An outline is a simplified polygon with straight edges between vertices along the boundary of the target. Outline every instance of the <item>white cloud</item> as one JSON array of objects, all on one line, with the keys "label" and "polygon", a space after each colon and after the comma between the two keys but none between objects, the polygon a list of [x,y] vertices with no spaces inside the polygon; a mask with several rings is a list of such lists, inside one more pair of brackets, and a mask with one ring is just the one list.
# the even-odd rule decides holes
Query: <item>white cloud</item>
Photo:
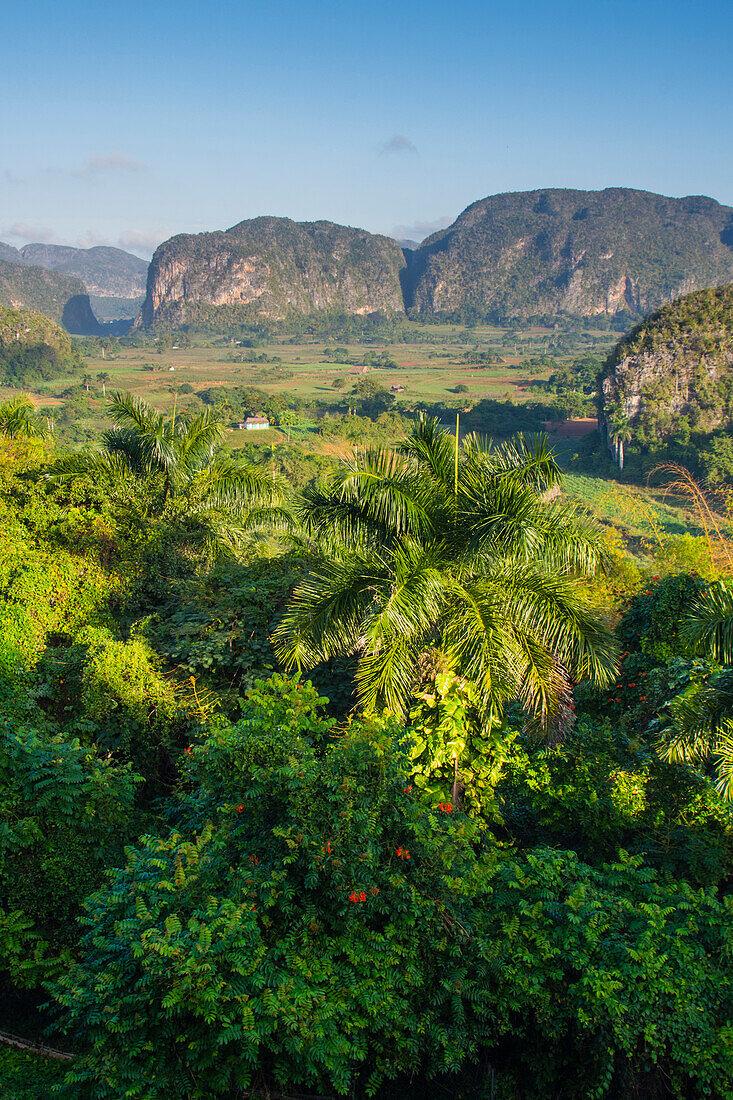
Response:
[{"label": "white cloud", "polygon": [[401,154],[405,153],[412,154],[417,154],[417,148],[405,135],[393,135],[389,140],[383,143],[380,149],[380,154]]},{"label": "white cloud", "polygon": [[390,235],[396,239],[401,240],[411,240],[419,242],[429,236],[433,233],[450,225],[453,219],[446,216],[430,221],[418,221],[409,225],[399,225],[394,227]]},{"label": "white cloud", "polygon": [[119,247],[143,254],[146,258],[150,256],[161,242],[172,234],[161,230],[153,231],[130,229],[120,234],[117,243]]},{"label": "white cloud", "polygon": [[80,248],[89,248],[102,245],[110,245],[114,243],[90,228],[76,238],[76,246]]},{"label": "white cloud", "polygon": [[143,171],[147,166],[133,157],[117,152],[92,155],[85,157],[84,167],[75,171],[73,174],[90,180],[101,173],[119,173]]},{"label": "white cloud", "polygon": [[49,227],[34,225],[23,222],[16,222],[0,230],[0,238],[10,237],[26,243],[47,243],[58,242],[58,238],[55,232]]}]

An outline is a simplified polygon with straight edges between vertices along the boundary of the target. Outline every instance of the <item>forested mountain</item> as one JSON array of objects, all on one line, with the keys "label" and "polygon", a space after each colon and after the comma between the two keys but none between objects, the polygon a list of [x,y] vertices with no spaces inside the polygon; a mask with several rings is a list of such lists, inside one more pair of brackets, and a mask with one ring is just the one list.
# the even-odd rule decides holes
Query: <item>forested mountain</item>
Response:
[{"label": "forested mountain", "polygon": [[47,379],[78,367],[81,361],[80,353],[68,336],[59,326],[37,311],[4,308],[0,305],[0,385],[32,385],[43,379]]},{"label": "forested mountain", "polygon": [[[139,311],[145,292],[148,263],[139,257],[118,248],[99,245],[88,249],[49,244],[31,243],[19,249],[0,241],[0,259],[18,265],[35,266],[80,280],[91,297],[91,304],[96,317],[104,321],[120,318],[134,318]],[[83,331],[90,331],[87,318]]]},{"label": "forested mountain", "polygon": [[[460,442],[424,416],[395,447],[358,448],[302,493],[285,484],[270,459],[252,462],[228,450],[226,422],[213,411],[163,413],[132,394],[109,395],[110,422],[91,447],[66,454],[23,397],[0,404],[0,1030],[52,1045],[60,1058],[0,1047],[2,1100],[233,1100],[240,1097],[491,1100],[731,1100],[733,793],[732,545],[686,535],[631,556],[619,531],[608,532],[564,494],[564,477],[546,441],[515,438],[497,448],[468,435]],[[7,336],[45,335],[49,322],[19,315],[0,324]],[[682,551],[695,572],[679,572]]]},{"label": "forested mountain", "polygon": [[0,304],[11,308],[36,310],[64,326],[69,332],[87,334],[97,332],[99,326],[91,308],[85,285],[76,278],[39,267],[13,263],[0,258]]},{"label": "forested mountain", "polygon": [[140,258],[121,249],[107,246],[97,246],[87,249],[50,244],[27,244],[19,251],[23,262],[57,271],[81,279],[90,294],[103,297],[138,298],[145,294],[148,263]]},{"label": "forested mountain", "polygon": [[707,197],[670,198],[638,190],[611,187],[600,192],[554,189],[503,194],[485,198],[469,206],[451,226],[430,236],[411,254],[406,291],[406,306],[419,314],[454,313],[466,310],[502,318],[525,317],[563,313],[586,316],[620,313],[644,314],[688,292],[733,281],[733,210]]},{"label": "forested mountain", "polygon": [[377,312],[486,317],[503,320],[562,314],[581,316],[643,314],[690,291],[733,281],[733,210],[705,197],[670,198],[638,190],[612,188],[595,192],[553,189],[490,196],[469,206],[451,226],[434,234],[418,246],[326,222],[296,223],[284,218],[263,217],[243,222],[224,232],[177,236],[161,245],[153,259],[142,320],[146,324],[238,315],[277,318],[336,310],[354,314]]},{"label": "forested mountain", "polygon": [[146,298],[142,312],[142,323],[180,323],[217,317],[234,319],[279,318],[333,311],[357,314],[404,312],[400,276],[406,262],[398,243],[389,238],[329,222],[297,223],[286,218],[261,217],[240,223],[227,230],[196,235],[179,235],[163,243],[157,250],[150,265]]},{"label": "forested mountain", "polygon": [[656,312],[621,340],[607,361],[602,376],[600,418],[607,440],[622,434],[629,443],[649,447],[674,439],[686,443],[692,431],[708,432],[730,423],[733,404],[733,285],[688,294]]}]

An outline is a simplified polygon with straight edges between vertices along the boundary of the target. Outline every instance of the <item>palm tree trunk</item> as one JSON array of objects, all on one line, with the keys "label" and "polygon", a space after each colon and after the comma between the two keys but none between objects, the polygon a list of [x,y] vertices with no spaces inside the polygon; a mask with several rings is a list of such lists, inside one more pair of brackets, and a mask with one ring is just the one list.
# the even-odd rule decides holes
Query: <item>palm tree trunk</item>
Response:
[{"label": "palm tree trunk", "polygon": [[161,504],[161,512],[164,510],[168,497],[172,495],[172,487],[170,474],[166,472]]},{"label": "palm tree trunk", "polygon": [[623,471],[624,459],[623,440],[619,440],[618,444],[619,466],[620,471]]},{"label": "palm tree trunk", "polygon": [[454,776],[451,794],[451,801],[455,809],[458,809],[459,791],[459,782],[458,759],[455,753],[453,758],[454,766]]}]

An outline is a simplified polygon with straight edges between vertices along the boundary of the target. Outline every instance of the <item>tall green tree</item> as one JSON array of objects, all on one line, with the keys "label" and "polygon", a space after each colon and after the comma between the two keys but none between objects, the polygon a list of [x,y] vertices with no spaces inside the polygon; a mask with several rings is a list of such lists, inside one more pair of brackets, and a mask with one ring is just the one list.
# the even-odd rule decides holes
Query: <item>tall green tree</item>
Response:
[{"label": "tall green tree", "polygon": [[629,420],[625,413],[619,411],[611,422],[609,429],[609,436],[614,445],[617,460],[620,472],[624,470],[624,444],[629,442],[633,437],[633,431]]},{"label": "tall green tree", "polygon": [[118,392],[107,401],[114,427],[103,434],[103,449],[64,456],[50,467],[48,475],[62,479],[89,475],[118,487],[132,481],[142,492],[146,514],[155,518],[176,509],[190,520],[198,518],[220,541],[235,546],[247,534],[268,526],[281,527],[287,524],[288,516],[279,505],[282,493],[278,478],[271,470],[233,457],[222,450],[225,428],[217,412],[207,410],[195,416],[181,415],[167,417],[136,396]]},{"label": "tall green tree", "polygon": [[471,685],[483,721],[493,719],[513,697],[520,699],[539,727],[552,736],[572,725],[572,682],[585,676],[604,684],[616,666],[611,638],[593,612],[581,582],[604,564],[599,530],[570,505],[552,497],[559,487],[561,472],[545,441],[519,438],[490,450],[473,436],[460,446],[435,421],[423,420],[397,451],[373,448],[341,467],[326,488],[305,491],[300,520],[321,548],[322,564],[296,588],[292,605],[275,633],[280,655],[287,665],[309,668],[334,655],[355,654],[358,658],[357,684],[361,704],[368,710],[384,707],[401,715],[437,660]]}]

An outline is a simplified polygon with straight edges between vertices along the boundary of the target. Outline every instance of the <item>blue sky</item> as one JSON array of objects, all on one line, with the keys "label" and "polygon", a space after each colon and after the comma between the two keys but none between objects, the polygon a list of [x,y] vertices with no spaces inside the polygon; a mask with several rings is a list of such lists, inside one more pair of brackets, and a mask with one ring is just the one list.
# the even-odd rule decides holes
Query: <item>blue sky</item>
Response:
[{"label": "blue sky", "polygon": [[305,220],[322,218],[415,238],[455,217],[469,202],[495,192],[553,186],[588,188],[631,186],[673,195],[706,194],[733,206],[733,79],[730,68],[733,4],[728,0],[544,1],[441,0],[345,3],[274,0],[196,3],[186,0],[95,4],[69,0],[27,0],[4,10],[0,89],[0,239],[17,245],[39,239],[77,244],[112,243],[143,253],[172,233],[222,228],[265,212]]}]

